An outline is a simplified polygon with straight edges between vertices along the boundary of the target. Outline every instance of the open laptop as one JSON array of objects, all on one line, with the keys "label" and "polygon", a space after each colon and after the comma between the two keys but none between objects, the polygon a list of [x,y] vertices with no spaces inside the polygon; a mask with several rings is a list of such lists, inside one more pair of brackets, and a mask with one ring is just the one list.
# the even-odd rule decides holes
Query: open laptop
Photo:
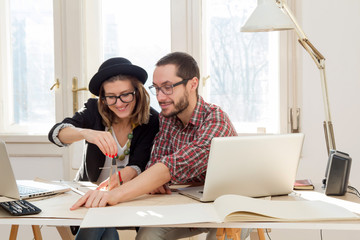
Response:
[{"label": "open laptop", "polygon": [[5,143],[0,139],[0,196],[18,199],[27,199],[35,197],[45,196],[65,192],[70,190],[69,186],[65,186],[40,182],[29,180],[15,180],[14,174],[11,165],[9,157],[7,152]]},{"label": "open laptop", "polygon": [[295,134],[266,135],[256,136],[217,137],[212,139],[205,182],[204,186],[195,187],[191,187],[179,189],[179,193],[203,202],[207,202],[214,201],[217,197],[227,194],[236,194],[251,197],[255,197],[281,195],[285,195],[291,193],[293,188],[303,144],[304,134],[299,133]]}]

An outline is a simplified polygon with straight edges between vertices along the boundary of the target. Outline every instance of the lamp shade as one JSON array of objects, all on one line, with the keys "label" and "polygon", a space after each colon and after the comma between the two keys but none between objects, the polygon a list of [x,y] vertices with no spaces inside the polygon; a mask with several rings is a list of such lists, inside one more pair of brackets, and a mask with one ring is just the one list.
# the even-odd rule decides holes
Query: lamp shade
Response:
[{"label": "lamp shade", "polygon": [[245,24],[241,29],[241,32],[262,32],[284,30],[289,30],[295,28],[290,18],[280,9],[275,0],[258,0],[257,6]]}]

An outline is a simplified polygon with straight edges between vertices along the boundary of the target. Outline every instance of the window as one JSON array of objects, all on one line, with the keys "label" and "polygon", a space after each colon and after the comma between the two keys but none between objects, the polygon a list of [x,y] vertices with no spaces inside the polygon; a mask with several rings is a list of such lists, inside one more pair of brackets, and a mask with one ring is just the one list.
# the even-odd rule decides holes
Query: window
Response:
[{"label": "window", "polygon": [[207,57],[206,68],[210,77],[207,84],[207,100],[222,107],[223,110],[228,113],[238,132],[253,133],[259,131],[259,128],[266,128],[266,132],[279,133],[279,75],[278,71],[279,55],[279,51],[278,47],[279,41],[277,32],[269,33],[241,33],[240,29],[256,6],[256,0],[207,0],[205,13],[206,33],[206,51]]},{"label": "window", "polygon": [[[81,19],[81,12],[86,11],[86,5],[79,2],[68,4],[56,1],[38,0],[35,5],[33,1],[14,0],[0,2],[0,44],[1,56],[0,61],[1,93],[0,110],[2,117],[0,124],[0,133],[23,133],[46,134],[55,121],[55,109],[63,109],[64,114],[57,115],[60,120],[69,115],[65,109],[71,106],[71,98],[68,92],[72,76],[82,76],[74,72],[83,72],[82,57],[92,56],[101,62],[111,57],[120,56],[128,58],[135,64],[145,68],[149,76],[146,87],[152,84],[152,75],[156,61],[171,51],[185,51],[193,55],[200,62],[202,75],[210,77],[203,92],[199,92],[206,100],[222,107],[228,114],[239,132],[256,132],[259,127],[265,127],[267,132],[279,132],[280,122],[284,115],[280,119],[279,64],[278,33],[241,33],[240,29],[256,5],[256,0],[230,0],[180,1],[146,0],[128,1],[104,0],[100,1],[101,17],[89,14],[95,23],[101,23],[102,32],[101,41],[78,34],[71,34],[72,31],[87,32],[85,26],[87,22]],[[66,73],[58,74],[61,82],[61,100],[57,99],[57,107],[55,108],[55,95],[49,89],[54,82],[54,49],[53,8],[57,10],[55,15],[67,17],[56,23],[56,33],[65,31],[67,35],[54,39],[62,43],[55,50],[58,54],[56,64],[63,63],[56,68]],[[93,41],[93,49],[103,48],[99,56],[90,52],[85,56],[81,50],[73,64],[69,59],[75,59],[72,47],[80,48],[87,45],[88,41]],[[160,110],[155,96],[150,93],[152,106]],[[67,21],[70,16],[78,16],[76,24],[72,20]],[[85,76],[85,82],[92,76]],[[76,25],[74,29],[67,25]]]},{"label": "window", "polygon": [[[170,1],[156,0],[150,1],[146,0],[128,1],[108,0],[102,0],[102,22],[103,36],[104,60],[113,57],[124,57],[128,59],[134,64],[141,66],[147,71],[149,77],[145,85],[147,90],[148,86],[152,85],[152,75],[156,61],[171,51],[170,48],[171,41],[170,24]],[[151,105],[158,110],[160,110],[155,96],[150,93],[151,101]],[[156,9],[156,13],[153,11],[148,9]]]},{"label": "window", "polygon": [[2,132],[18,133],[28,132],[36,134],[43,134],[47,133],[50,126],[54,124],[55,120],[55,100],[54,95],[50,92],[50,88],[54,80],[54,55],[53,22],[53,10],[52,1],[42,0],[37,1],[35,5],[33,1],[14,0],[9,1],[8,14],[4,14],[8,17],[9,26],[5,27],[1,30],[2,40],[8,39],[8,46],[1,46],[2,50],[5,48],[10,49],[7,54],[2,55],[4,62],[7,62],[6,67],[2,66],[3,74],[3,79],[10,79],[10,81],[3,81],[3,104],[4,120],[1,127]]}]

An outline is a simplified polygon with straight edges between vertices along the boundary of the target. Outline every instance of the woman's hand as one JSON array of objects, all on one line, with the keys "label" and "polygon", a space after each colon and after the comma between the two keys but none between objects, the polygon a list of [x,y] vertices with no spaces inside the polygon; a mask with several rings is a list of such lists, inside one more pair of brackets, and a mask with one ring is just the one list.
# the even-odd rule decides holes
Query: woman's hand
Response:
[{"label": "woman's hand", "polygon": [[88,129],[83,129],[79,132],[84,138],[85,140],[98,146],[100,150],[104,153],[104,155],[108,156],[112,158],[113,157],[117,154],[117,145],[111,133],[110,132],[100,131]]},{"label": "woman's hand", "polygon": [[79,199],[70,209],[71,210],[75,210],[79,208],[84,205],[87,208],[101,207],[105,207],[107,205],[114,205],[118,203],[118,202],[115,198],[115,193],[111,191],[90,190],[86,193],[86,194]]},{"label": "woman's hand", "polygon": [[[108,187],[109,182],[109,178],[104,181],[102,183],[101,182],[97,188],[98,190],[102,189],[111,190],[119,186],[118,183],[118,179],[120,180],[118,173],[111,175],[111,182],[110,180],[111,185],[109,186]],[[127,167],[123,168],[120,170],[121,178],[123,182],[124,183],[129,181],[137,176],[137,172],[132,167],[126,166]]]},{"label": "woman's hand", "polygon": [[116,173],[111,176],[111,179],[110,184],[111,184],[109,187],[109,178],[108,178],[101,183],[99,185],[96,189],[99,190],[111,190],[119,186],[118,182],[118,178],[119,178],[117,173]]}]

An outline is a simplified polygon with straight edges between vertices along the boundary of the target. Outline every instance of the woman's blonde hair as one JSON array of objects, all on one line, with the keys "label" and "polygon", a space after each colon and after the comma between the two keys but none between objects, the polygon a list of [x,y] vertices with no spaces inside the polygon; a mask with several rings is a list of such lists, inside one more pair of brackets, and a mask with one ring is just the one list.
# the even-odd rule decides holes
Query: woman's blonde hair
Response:
[{"label": "woman's blonde hair", "polygon": [[149,119],[150,111],[150,97],[148,93],[142,83],[136,78],[132,76],[128,75],[119,75],[112,77],[102,83],[99,93],[99,97],[98,106],[99,112],[102,117],[104,125],[109,128],[111,127],[113,123],[116,123],[117,116],[110,109],[105,103],[104,96],[104,89],[103,87],[105,82],[124,81],[129,80],[134,88],[135,90],[135,97],[136,103],[132,113],[130,116],[130,122],[136,125],[140,125],[148,123]]}]

